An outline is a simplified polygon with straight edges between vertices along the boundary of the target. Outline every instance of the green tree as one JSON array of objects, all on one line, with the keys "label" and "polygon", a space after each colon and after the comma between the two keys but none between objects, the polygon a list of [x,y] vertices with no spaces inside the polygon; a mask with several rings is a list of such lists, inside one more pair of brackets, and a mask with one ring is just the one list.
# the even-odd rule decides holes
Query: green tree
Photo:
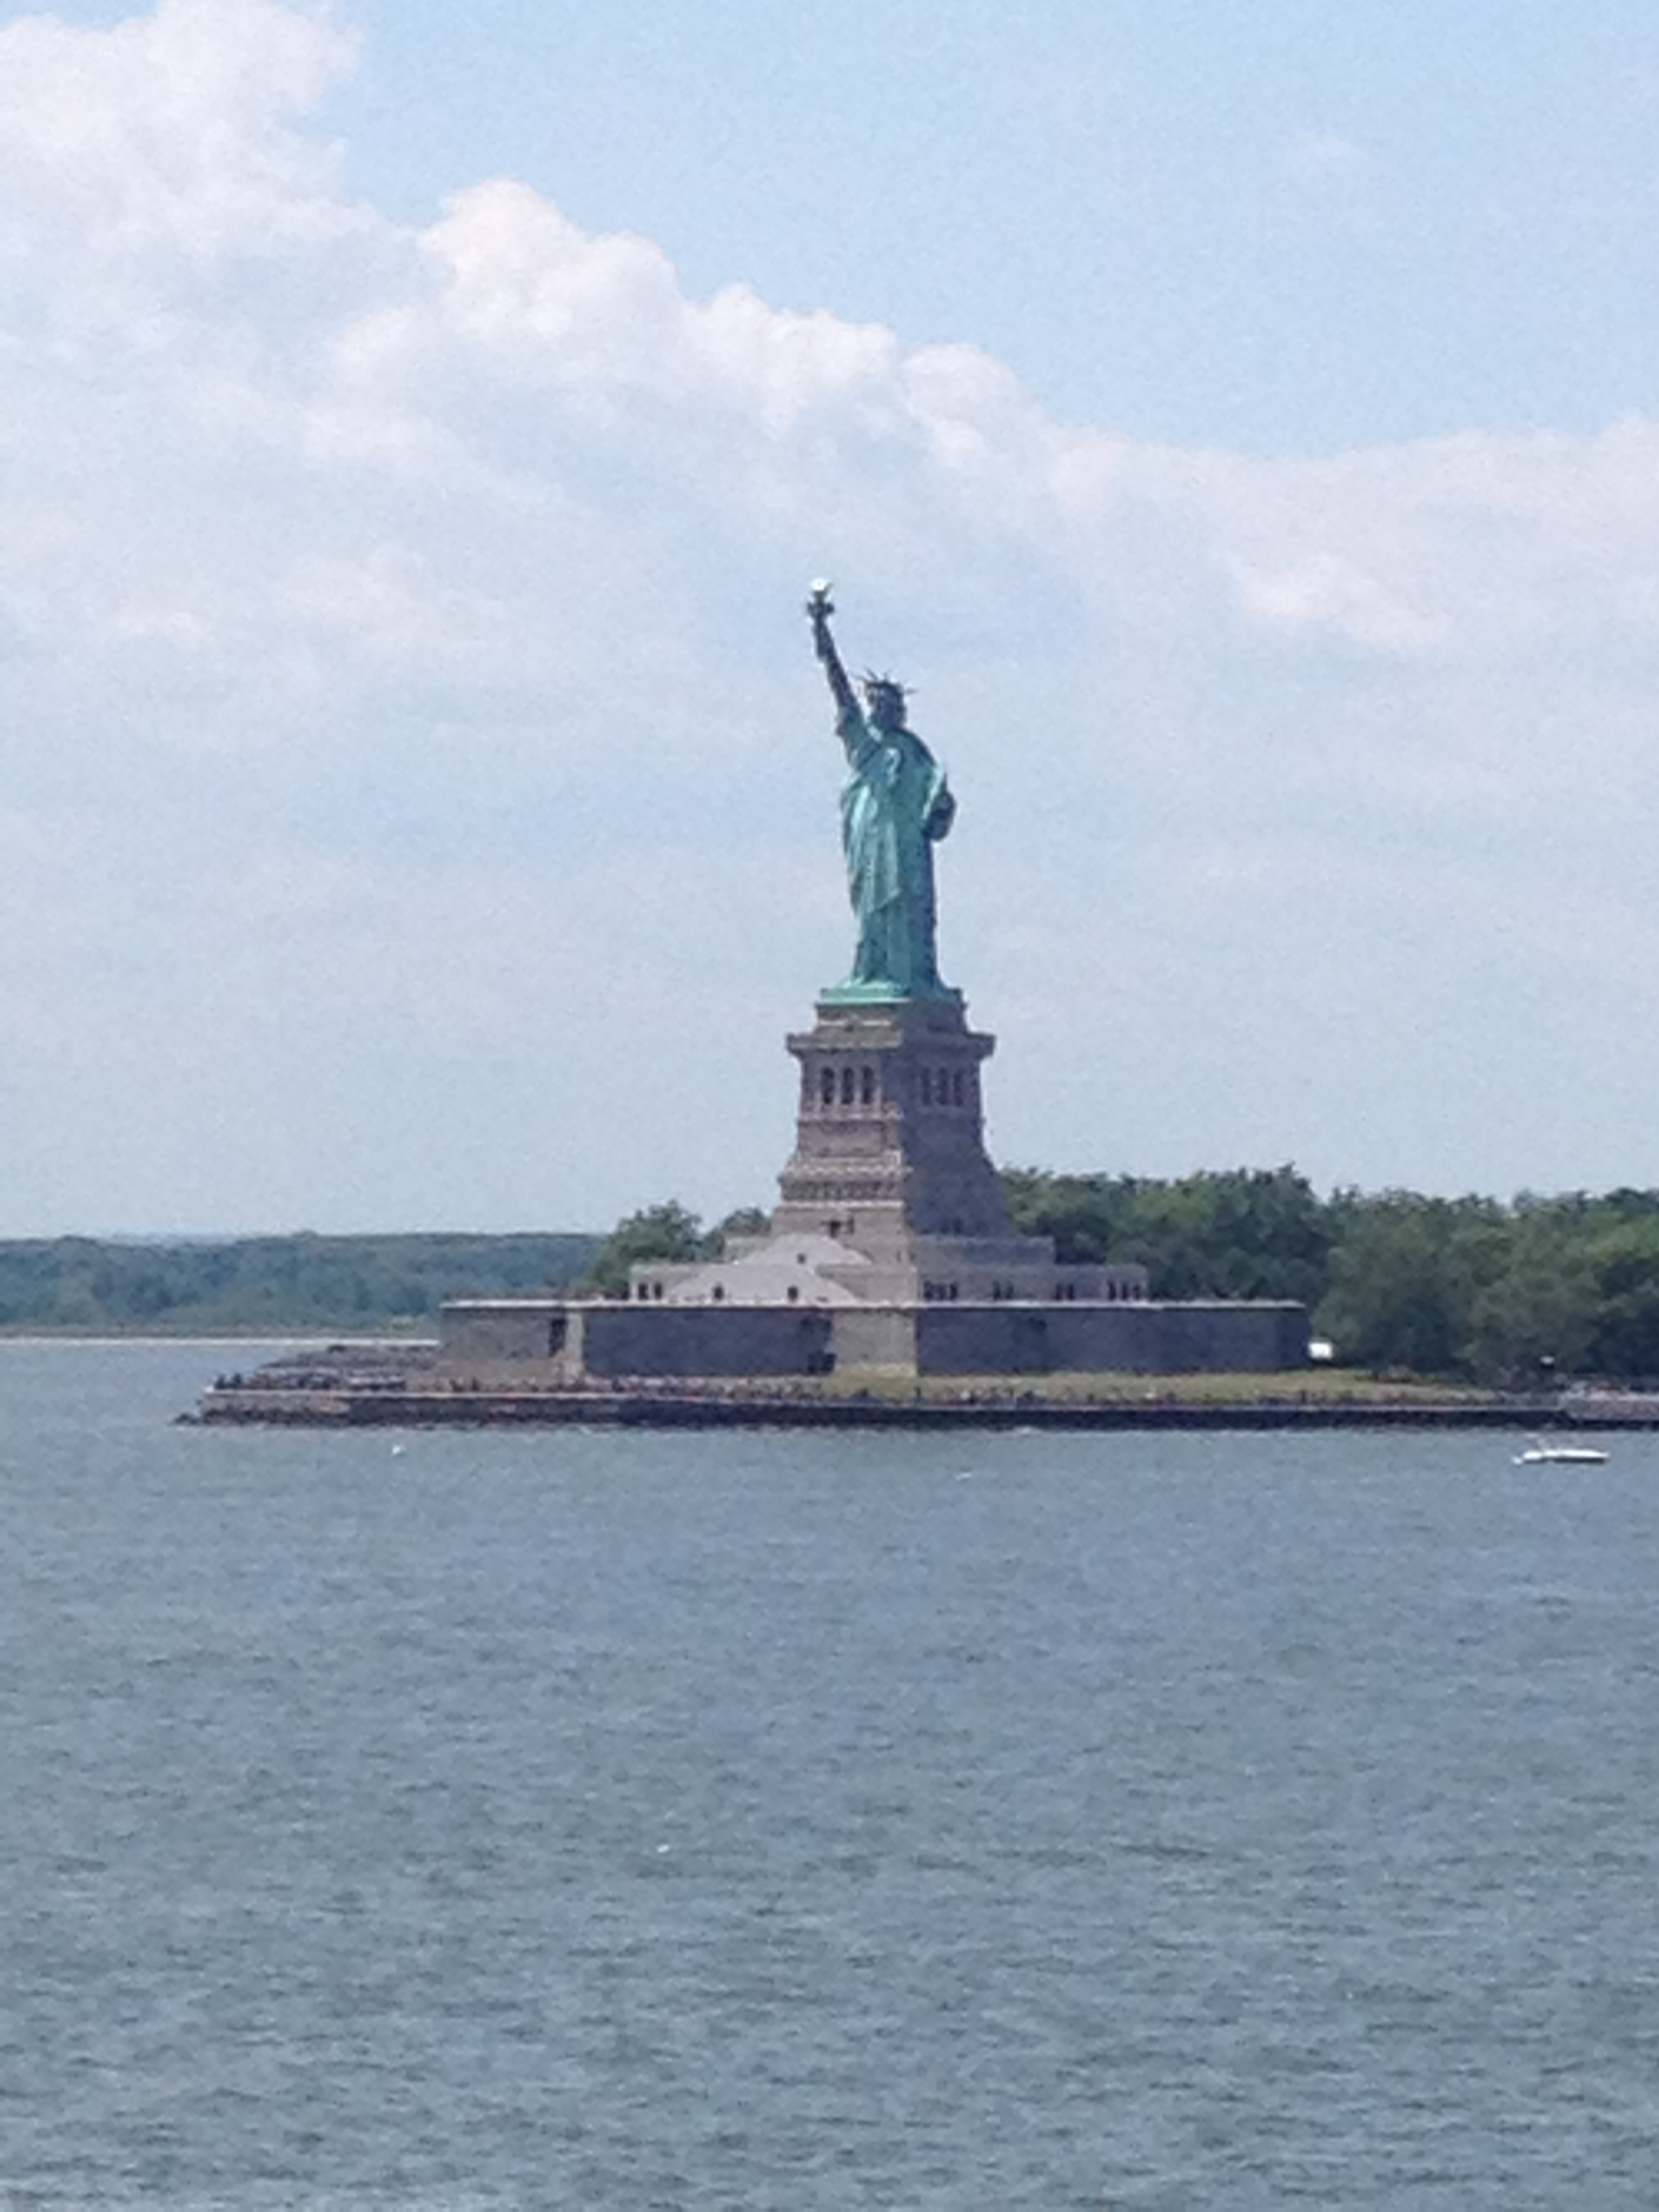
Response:
[{"label": "green tree", "polygon": [[1014,1228],[1021,1234],[1053,1237],[1061,1261],[1087,1264],[1127,1255],[1120,1249],[1129,1210],[1140,1185],[1135,1179],[1100,1175],[1063,1175],[1035,1169],[1004,1170],[1001,1179]]},{"label": "green tree", "polygon": [[702,1241],[702,1255],[714,1260],[723,1255],[728,1238],[735,1237],[753,1237],[765,1234],[770,1228],[770,1217],[763,1208],[746,1206],[732,1211],[713,1229],[705,1234]]},{"label": "green tree", "polygon": [[1014,1224],[1022,1233],[1052,1235],[1062,1261],[1135,1261],[1148,1267],[1154,1295],[1167,1297],[1291,1298],[1313,1304],[1324,1291],[1333,1229],[1326,1208],[1304,1177],[1289,1167],[1200,1173],[1173,1181],[1092,1176],[1055,1176],[1032,1170],[1006,1171],[1003,1179]]},{"label": "green tree", "polygon": [[1124,1224],[1124,1256],[1141,1258],[1151,1272],[1155,1295],[1170,1297],[1288,1298],[1313,1304],[1325,1289],[1331,1233],[1325,1209],[1305,1178],[1289,1167],[1197,1173],[1171,1182],[1139,1187]]},{"label": "green tree", "polygon": [[700,1219],[676,1200],[668,1200],[626,1216],[606,1237],[580,1288],[615,1298],[626,1296],[630,1268],[637,1263],[653,1261],[671,1262],[692,1261],[703,1256],[703,1230]]},{"label": "green tree", "polygon": [[1427,1375],[1451,1376],[1467,1372],[1474,1304],[1481,1289],[1502,1269],[1510,1231],[1504,1210],[1492,1200],[1473,1198],[1446,1201],[1396,1190],[1370,1199],[1346,1192],[1331,1201],[1334,1237],[1328,1292],[1316,1310],[1316,1326],[1334,1340],[1340,1360],[1381,1370],[1401,1368]]},{"label": "green tree", "polygon": [[1470,1371],[1482,1381],[1524,1387],[1583,1370],[1596,1328],[1599,1298],[1594,1258],[1581,1221],[1571,1222],[1553,1212],[1518,1212],[1512,1220],[1502,1269],[1473,1293],[1464,1358]]},{"label": "green tree", "polygon": [[[1650,1212],[1615,1214],[1590,1242],[1589,1258],[1595,1271],[1598,1301],[1585,1363],[1590,1372],[1625,1380],[1659,1378],[1659,1219]],[[1616,1193],[1608,1210],[1611,1214],[1618,1199],[1628,1194]]]}]

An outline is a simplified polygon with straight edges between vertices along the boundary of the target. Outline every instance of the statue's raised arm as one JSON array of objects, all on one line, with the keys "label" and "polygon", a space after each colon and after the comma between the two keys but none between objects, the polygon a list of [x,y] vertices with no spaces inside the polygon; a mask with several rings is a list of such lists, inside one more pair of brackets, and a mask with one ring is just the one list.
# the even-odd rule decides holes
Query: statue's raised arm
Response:
[{"label": "statue's raised arm", "polygon": [[830,628],[830,617],[836,611],[830,595],[831,587],[826,580],[812,585],[805,609],[812,626],[815,652],[823,667],[840,716],[858,716],[860,711],[855,693],[841,659]]}]

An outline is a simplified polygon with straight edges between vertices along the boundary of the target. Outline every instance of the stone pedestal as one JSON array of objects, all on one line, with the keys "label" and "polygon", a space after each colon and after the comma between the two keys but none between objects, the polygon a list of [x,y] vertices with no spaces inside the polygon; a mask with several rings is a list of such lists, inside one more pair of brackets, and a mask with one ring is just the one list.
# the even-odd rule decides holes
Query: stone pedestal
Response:
[{"label": "stone pedestal", "polygon": [[960,997],[853,1005],[829,996],[819,1002],[812,1030],[788,1036],[787,1048],[800,1066],[797,1146],[780,1179],[781,1202],[772,1218],[775,1235],[824,1235],[856,1249],[878,1264],[908,1264],[918,1238],[1006,1239],[1011,1232],[1001,1186],[984,1147],[980,1068],[995,1048],[992,1036],[969,1029]]}]

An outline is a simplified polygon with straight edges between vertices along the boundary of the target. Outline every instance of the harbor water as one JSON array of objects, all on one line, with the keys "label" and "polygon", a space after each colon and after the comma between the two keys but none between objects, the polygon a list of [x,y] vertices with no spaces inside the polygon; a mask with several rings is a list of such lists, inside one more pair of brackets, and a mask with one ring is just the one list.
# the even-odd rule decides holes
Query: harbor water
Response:
[{"label": "harbor water", "polygon": [[1504,1435],[212,1431],[170,1425],[228,1356],[214,1347],[0,1345],[0,1667],[6,1785],[0,1796],[0,2206],[503,2212],[524,2208],[1241,2212],[1285,2205],[1649,2212],[1659,2192],[1659,1435],[1620,1434],[1601,1468],[1516,1467]]}]

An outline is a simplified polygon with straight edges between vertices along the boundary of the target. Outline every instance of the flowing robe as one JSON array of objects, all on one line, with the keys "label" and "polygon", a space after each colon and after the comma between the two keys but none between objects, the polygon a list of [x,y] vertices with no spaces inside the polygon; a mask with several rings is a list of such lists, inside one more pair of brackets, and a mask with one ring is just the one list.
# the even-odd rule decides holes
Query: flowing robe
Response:
[{"label": "flowing robe", "polygon": [[842,832],[849,895],[858,924],[858,944],[849,983],[887,987],[898,997],[945,996],[936,963],[936,916],[932,845],[948,832],[956,808],[945,776],[926,746],[907,727],[882,732],[854,708],[842,713],[837,724],[851,769],[842,795]]}]

